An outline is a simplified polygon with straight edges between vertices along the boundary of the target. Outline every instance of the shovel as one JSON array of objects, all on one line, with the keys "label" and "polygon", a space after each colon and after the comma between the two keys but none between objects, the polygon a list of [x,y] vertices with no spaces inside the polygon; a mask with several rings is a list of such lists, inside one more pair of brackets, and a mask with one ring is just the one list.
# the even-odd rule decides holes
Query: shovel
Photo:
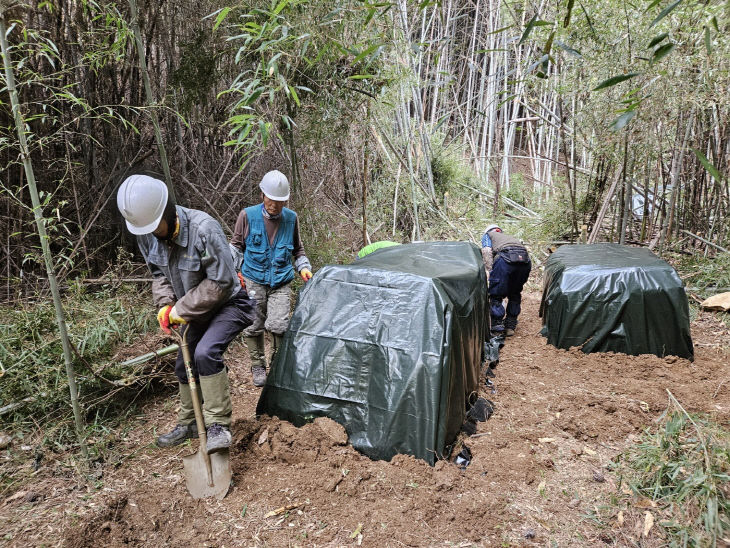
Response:
[{"label": "shovel", "polygon": [[229,453],[228,449],[209,454],[206,449],[207,437],[200,400],[198,399],[197,384],[193,371],[192,361],[186,338],[188,328],[184,329],[182,336],[176,331],[175,332],[179,340],[191,393],[199,439],[199,446],[196,453],[183,457],[184,472],[187,488],[191,496],[195,499],[205,498],[214,496],[220,500],[225,497],[230,486],[232,476]]}]

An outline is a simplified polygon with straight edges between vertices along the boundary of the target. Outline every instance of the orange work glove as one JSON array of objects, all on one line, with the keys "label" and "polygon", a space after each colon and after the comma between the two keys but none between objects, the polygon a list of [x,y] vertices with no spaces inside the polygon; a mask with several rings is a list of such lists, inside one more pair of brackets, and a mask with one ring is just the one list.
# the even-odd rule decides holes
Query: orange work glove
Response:
[{"label": "orange work glove", "polygon": [[157,316],[158,321],[162,330],[167,334],[171,334],[170,328],[179,325],[188,323],[181,317],[177,313],[175,306],[170,305],[166,305],[159,310]]},{"label": "orange work glove", "polygon": [[243,276],[239,271],[237,274],[240,284],[243,289],[246,289],[246,286],[245,281]]},{"label": "orange work glove", "polygon": [[176,306],[172,306],[172,307],[169,313],[169,322],[171,326],[187,324],[186,320],[180,316],[177,312]]},{"label": "orange work glove", "polygon": [[170,321],[169,316],[171,311],[173,307],[172,305],[167,305],[159,309],[157,315],[157,319],[160,326],[164,333],[171,334],[170,327]]},{"label": "orange work glove", "polygon": [[308,282],[312,277],[312,272],[308,269],[305,268],[300,271],[300,275],[302,278],[304,282]]}]

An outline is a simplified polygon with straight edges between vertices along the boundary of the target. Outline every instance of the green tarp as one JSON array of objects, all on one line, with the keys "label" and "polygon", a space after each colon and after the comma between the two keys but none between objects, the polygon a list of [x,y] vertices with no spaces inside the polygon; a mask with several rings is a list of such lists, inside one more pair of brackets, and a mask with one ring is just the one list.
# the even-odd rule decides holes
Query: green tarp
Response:
[{"label": "green tarp", "polygon": [[470,396],[478,391],[482,347],[488,332],[486,302],[486,278],[479,248],[466,242],[433,242],[400,245],[381,249],[349,265],[329,265],[319,270],[303,289],[259,400],[256,413],[277,416],[298,425],[320,416],[327,416],[345,426],[352,446],[374,459],[389,459],[396,454],[409,454],[433,464],[437,458],[446,454],[463,424]]},{"label": "green tarp", "polygon": [[544,288],[540,312],[543,319],[543,333],[550,344],[560,348],[580,347],[585,353],[613,351],[634,355],[653,354],[661,357],[671,355],[693,359],[693,347],[690,333],[688,304],[682,281],[671,266],[648,250],[612,244],[595,244],[591,245],[564,245],[549,257],[544,272]]}]

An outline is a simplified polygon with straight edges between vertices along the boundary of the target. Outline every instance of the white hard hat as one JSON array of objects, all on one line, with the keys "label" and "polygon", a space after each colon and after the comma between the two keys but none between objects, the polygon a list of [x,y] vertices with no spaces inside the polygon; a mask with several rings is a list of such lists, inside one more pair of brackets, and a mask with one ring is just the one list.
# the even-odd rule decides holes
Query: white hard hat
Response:
[{"label": "white hard hat", "polygon": [[265,174],[260,183],[259,186],[264,195],[270,199],[276,201],[285,201],[289,199],[289,183],[286,176],[278,170],[272,170]]},{"label": "white hard hat", "polygon": [[500,225],[495,224],[491,224],[486,228],[485,233],[485,234],[495,229],[500,229],[501,231],[501,227],[498,226]]},{"label": "white hard hat", "polygon": [[132,175],[125,180],[120,187],[117,196],[117,205],[126,222],[127,227],[132,234],[139,235],[151,233],[158,227],[166,206],[168,197],[168,189],[163,181],[144,175]]}]

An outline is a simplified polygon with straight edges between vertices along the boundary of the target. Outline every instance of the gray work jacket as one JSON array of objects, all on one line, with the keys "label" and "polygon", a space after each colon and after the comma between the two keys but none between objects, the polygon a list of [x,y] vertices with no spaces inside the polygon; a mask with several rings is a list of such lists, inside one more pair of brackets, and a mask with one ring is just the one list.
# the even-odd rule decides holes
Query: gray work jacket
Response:
[{"label": "gray work jacket", "polygon": [[139,247],[154,278],[152,286],[153,299],[157,307],[175,304],[177,313],[187,321],[205,321],[242,289],[234,268],[227,240],[219,223],[209,215],[201,211],[176,206],[180,228],[178,236],[170,242],[162,241],[151,234],[137,236]]}]

